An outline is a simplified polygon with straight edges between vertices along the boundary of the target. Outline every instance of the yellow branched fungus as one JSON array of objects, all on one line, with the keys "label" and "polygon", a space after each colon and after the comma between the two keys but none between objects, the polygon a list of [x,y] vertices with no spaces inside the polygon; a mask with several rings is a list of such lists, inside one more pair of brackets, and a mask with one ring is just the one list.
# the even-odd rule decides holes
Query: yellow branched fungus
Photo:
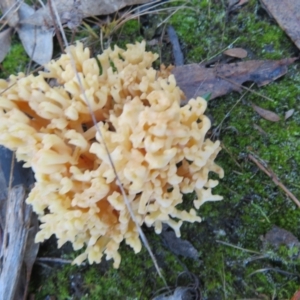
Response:
[{"label": "yellow branched fungus", "polygon": [[[37,76],[20,74],[0,81],[0,144],[16,152],[17,159],[25,162],[25,167],[31,167],[35,173],[36,183],[27,200],[39,216],[41,225],[35,241],[40,242],[55,233],[59,246],[70,240],[76,250],[85,247],[85,251],[74,260],[78,264],[87,259],[90,263],[99,262],[104,252],[107,259],[113,258],[115,267],[119,266],[121,258],[118,249],[123,240],[137,252],[141,251],[141,244],[135,224],[131,219],[116,181],[116,176],[108,158],[104,144],[93,123],[89,107],[92,109],[123,186],[139,224],[154,227],[157,234],[161,232],[163,222],[172,227],[179,237],[182,221],[195,222],[201,221],[194,208],[188,211],[178,209],[184,194],[196,191],[197,197],[193,204],[197,210],[205,201],[222,200],[221,196],[213,195],[211,191],[219,182],[208,179],[209,171],[223,177],[223,170],[213,162],[220,149],[219,141],[214,142],[204,137],[211,126],[209,118],[204,115],[207,104],[203,98],[192,99],[182,108],[179,103],[183,95],[172,74],[167,78],[160,77],[159,73],[151,67],[158,55],[145,51],[145,42],[127,45],[126,51],[117,47],[106,50],[95,58],[91,58],[89,50],[79,43],[69,47],[67,53],[46,65],[46,70]],[[74,64],[81,82],[82,88],[75,73]]]}]

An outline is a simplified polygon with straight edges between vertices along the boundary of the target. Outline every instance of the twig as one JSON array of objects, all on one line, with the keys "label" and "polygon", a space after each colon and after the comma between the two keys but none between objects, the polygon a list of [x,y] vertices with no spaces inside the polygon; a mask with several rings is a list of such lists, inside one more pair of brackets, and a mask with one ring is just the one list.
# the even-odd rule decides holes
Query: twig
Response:
[{"label": "twig", "polygon": [[299,277],[299,274],[295,273],[288,272],[281,270],[277,268],[261,268],[263,269],[259,269],[253,272],[246,276],[250,276],[248,277],[255,275],[253,274],[260,273],[269,271],[273,271],[289,276],[293,275]]},{"label": "twig", "polygon": [[[56,18],[54,12],[53,13],[52,1],[50,0],[48,2],[49,7],[49,11],[51,15],[53,21],[55,32],[56,35],[61,49],[62,53],[64,53],[64,45],[62,40],[61,33],[58,27],[57,26]],[[59,21],[58,18],[57,21]]]},{"label": "twig", "polygon": [[216,74],[216,77],[218,77],[236,86],[238,86],[238,87],[251,92],[252,93],[265,99],[269,101],[274,102],[274,100],[255,91],[250,88],[248,88],[242,85],[235,82],[234,81],[227,78],[218,74]]},{"label": "twig", "polygon": [[170,42],[172,45],[172,49],[174,58],[175,66],[179,66],[184,65],[184,58],[179,42],[177,34],[172,25],[168,26],[167,30],[170,41]]},{"label": "twig", "polygon": [[[65,259],[59,258],[43,257],[38,257],[36,260],[36,262],[45,262],[54,263],[67,264],[71,264],[72,262],[72,260]],[[82,265],[84,265],[83,263]]]},{"label": "twig", "polygon": [[247,249],[237,246],[231,244],[220,240],[216,240],[216,242],[230,247],[246,252],[256,254],[260,254],[260,252],[255,251]]},{"label": "twig", "polygon": [[266,165],[266,167],[259,162],[253,155],[249,154],[248,157],[251,161],[252,161],[266,174],[271,178],[274,183],[278,186],[286,193],[288,197],[292,199],[296,205],[300,208],[300,203],[299,201],[293,193],[288,190],[272,170]]}]

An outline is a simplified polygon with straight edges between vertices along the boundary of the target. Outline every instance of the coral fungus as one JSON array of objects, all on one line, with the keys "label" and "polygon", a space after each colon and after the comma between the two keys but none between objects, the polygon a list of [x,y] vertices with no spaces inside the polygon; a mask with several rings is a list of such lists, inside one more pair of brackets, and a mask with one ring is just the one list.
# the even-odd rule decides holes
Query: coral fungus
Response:
[{"label": "coral fungus", "polygon": [[[74,260],[77,264],[88,258],[90,263],[100,262],[103,253],[114,260],[114,267],[118,267],[121,259],[117,248],[124,239],[137,253],[142,249],[136,226],[131,219],[116,181],[116,176],[107,154],[106,147],[109,151],[117,173],[127,195],[138,223],[154,227],[157,233],[161,232],[163,222],[172,227],[179,237],[182,221],[202,221],[194,209],[187,211],[176,208],[183,200],[183,194],[196,191],[197,197],[193,204],[197,210],[205,201],[221,200],[220,196],[212,194],[211,190],[218,182],[208,178],[209,172],[215,172],[222,178],[223,170],[213,162],[220,149],[219,141],[214,142],[204,137],[212,124],[204,114],[207,104],[203,98],[192,99],[182,108],[179,103],[183,95],[172,75],[164,79],[152,66],[158,55],[145,51],[145,42],[128,45],[126,51],[117,47],[106,50],[95,58],[91,58],[89,50],[79,43],[69,47],[67,53],[46,65],[46,71],[36,76],[20,74],[0,81],[0,144],[16,152],[17,159],[25,162],[24,167],[32,167],[35,173],[36,183],[27,200],[39,216],[41,223],[36,241],[43,241],[55,233],[59,246],[70,240],[75,250],[85,247],[84,252]],[[100,137],[92,120],[90,109],[93,111],[104,140]]]}]

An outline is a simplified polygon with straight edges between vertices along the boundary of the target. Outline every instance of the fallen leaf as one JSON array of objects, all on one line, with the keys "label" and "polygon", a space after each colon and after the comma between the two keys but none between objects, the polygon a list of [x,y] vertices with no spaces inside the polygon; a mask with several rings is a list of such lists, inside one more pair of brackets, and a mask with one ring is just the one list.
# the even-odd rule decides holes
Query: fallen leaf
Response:
[{"label": "fallen leaf", "polygon": [[[60,18],[62,24],[66,24],[72,21],[70,18],[75,14],[83,17],[84,18],[92,16],[101,15],[108,15],[117,11],[121,9],[126,6],[133,5],[141,4],[146,3],[151,1],[149,0],[121,0],[123,1],[115,0],[114,1],[108,0],[84,0],[80,1],[68,0],[51,0],[50,3],[54,9],[56,9]],[[45,6],[39,9],[34,13],[32,15],[21,21],[21,23],[25,24],[29,24],[39,26],[45,26],[49,27],[54,26],[55,22],[50,11],[49,6],[49,0],[48,0],[48,4]]]},{"label": "fallen leaf", "polygon": [[18,25],[19,21],[18,10],[20,6],[20,1],[14,0],[1,0],[0,3],[0,9],[6,21],[9,26],[14,28]]},{"label": "fallen leaf", "polygon": [[272,245],[275,249],[278,249],[281,245],[285,245],[291,248],[295,246],[299,247],[300,245],[299,241],[291,232],[279,227],[274,225],[265,235],[262,240],[263,242],[263,247],[266,248],[268,244]]},{"label": "fallen leaf", "polygon": [[[211,93],[210,100],[224,95],[234,91],[241,92],[241,85],[245,82],[253,81],[259,86],[265,85],[286,74],[288,65],[292,64],[297,58],[287,58],[289,59],[276,60],[266,60],[262,61],[256,60],[250,60],[250,61],[218,65],[213,68],[208,68],[202,64],[193,64],[175,67],[172,72],[175,76],[177,83],[185,94],[187,99]],[[181,103],[184,104],[185,100]]]},{"label": "fallen leaf", "polygon": [[198,252],[195,248],[189,241],[178,238],[173,230],[171,230],[163,229],[161,235],[166,246],[170,251],[177,255],[181,255],[185,257],[193,258],[193,259],[197,260],[199,256]]},{"label": "fallen leaf", "polygon": [[[31,59],[37,63],[42,65],[47,63],[51,60],[53,51],[53,29],[47,29],[44,27],[39,27],[28,24],[22,24],[17,29],[20,39],[26,52]],[[20,22],[25,19],[36,11],[28,5],[23,2],[19,9],[19,14]]]},{"label": "fallen leaf", "polygon": [[0,46],[1,44],[0,51],[0,62],[2,62],[6,56],[10,49],[11,41],[11,35],[12,29],[10,28],[8,28],[0,32]]},{"label": "fallen leaf", "polygon": [[293,41],[300,50],[300,22],[299,24],[300,16],[300,1],[294,0],[284,0],[286,1],[278,0],[261,0],[264,7],[271,16],[276,20],[279,25],[287,34]]},{"label": "fallen leaf", "polygon": [[280,118],[277,114],[273,112],[262,108],[253,104],[252,105],[253,109],[263,118],[269,121],[276,122],[277,122],[281,119]]},{"label": "fallen leaf", "polygon": [[195,299],[195,290],[191,287],[177,287],[175,290],[171,295],[168,293],[170,295],[160,295],[153,298],[151,299],[154,300],[176,300],[191,299]]},{"label": "fallen leaf", "polygon": [[228,56],[238,58],[242,58],[240,59],[247,57],[247,53],[248,54],[246,50],[242,48],[230,48],[232,49],[228,49],[222,53]]},{"label": "fallen leaf", "polygon": [[285,113],[285,117],[284,120],[286,120],[291,117],[294,113],[295,109],[291,109],[289,110]]}]

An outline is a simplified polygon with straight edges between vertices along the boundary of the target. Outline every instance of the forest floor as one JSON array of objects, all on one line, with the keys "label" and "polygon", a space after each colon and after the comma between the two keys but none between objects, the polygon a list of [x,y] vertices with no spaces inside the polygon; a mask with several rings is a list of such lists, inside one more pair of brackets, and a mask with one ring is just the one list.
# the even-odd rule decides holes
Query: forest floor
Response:
[{"label": "forest floor", "polygon": [[[193,286],[201,295],[201,299],[290,299],[299,288],[300,266],[299,262],[300,210],[281,188],[276,185],[248,156],[261,159],[296,197],[300,198],[300,101],[300,65],[294,62],[285,76],[263,87],[247,84],[253,92],[232,93],[208,102],[208,113],[213,124],[210,134],[221,140],[223,149],[215,161],[224,168],[225,176],[213,192],[224,197],[223,201],[207,203],[198,210],[203,222],[183,225],[181,241],[173,240],[173,245],[166,243],[165,238],[155,234],[151,228],[143,228],[169,286],[173,290],[178,286]],[[187,7],[171,15],[164,13],[150,13],[142,17],[125,22],[118,30],[113,32],[114,21],[108,26],[102,28],[104,46],[116,44],[120,47],[145,39],[148,43],[147,49],[160,54],[159,62],[168,65],[173,63],[172,48],[166,35],[166,27],[171,24],[177,33],[186,64],[208,61],[229,47],[239,47],[248,51],[248,59],[264,60],[289,58],[299,55],[299,51],[286,34],[266,12],[257,0],[251,0],[235,11],[227,12],[224,1],[208,0],[185,1]],[[36,299],[151,299],[163,293],[164,284],[159,277],[146,250],[136,254],[124,243],[121,248],[122,261],[119,269],[113,269],[111,262],[103,260],[102,264],[77,266],[61,263],[73,259],[76,255],[69,244],[57,250],[55,244],[56,239],[52,238],[41,246],[38,258],[51,257],[55,262],[37,261],[33,269],[30,293]],[[14,38],[12,49],[2,65],[2,78],[23,69],[29,61],[24,55],[21,44]],[[75,39],[84,40],[87,45],[92,45],[94,53],[100,52],[100,43],[90,31],[99,36],[100,27],[91,26],[89,30],[83,28],[76,33]],[[279,122],[272,122],[263,118],[253,110],[252,104],[274,112],[282,118]],[[174,249],[181,246],[182,241],[188,241],[191,248],[197,251],[197,257],[186,257]],[[293,242],[283,240],[278,245],[274,241],[289,233],[295,235]],[[190,206],[195,194],[186,196],[185,205]],[[285,121],[284,114],[294,108],[294,114]],[[166,5],[170,7],[181,4],[173,2]],[[273,100],[269,101],[259,95],[263,95]]]}]

